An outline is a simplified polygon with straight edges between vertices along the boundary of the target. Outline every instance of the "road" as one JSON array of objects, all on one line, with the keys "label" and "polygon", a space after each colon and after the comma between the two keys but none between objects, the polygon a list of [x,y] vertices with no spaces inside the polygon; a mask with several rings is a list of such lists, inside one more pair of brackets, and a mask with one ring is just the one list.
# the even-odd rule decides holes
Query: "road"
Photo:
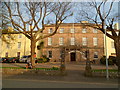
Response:
[{"label": "road", "polygon": [[2,88],[118,88],[118,85],[113,83],[98,83],[84,82],[74,82],[60,81],[54,81],[40,80],[27,80],[23,79],[25,80],[19,79],[3,79],[3,81],[2,86],[3,84]]}]

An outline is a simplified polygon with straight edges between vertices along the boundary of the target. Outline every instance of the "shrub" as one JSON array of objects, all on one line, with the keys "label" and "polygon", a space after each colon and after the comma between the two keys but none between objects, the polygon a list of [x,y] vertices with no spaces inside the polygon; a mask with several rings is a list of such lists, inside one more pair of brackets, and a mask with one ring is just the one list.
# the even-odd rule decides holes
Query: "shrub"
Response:
[{"label": "shrub", "polygon": [[101,65],[102,64],[106,64],[106,56],[103,56],[100,60]]},{"label": "shrub", "polygon": [[116,57],[114,56],[109,56],[109,59],[112,59],[113,63],[116,63]]},{"label": "shrub", "polygon": [[37,62],[40,63],[45,63],[50,61],[49,57],[48,59],[46,55],[41,56],[43,57],[37,59]]},{"label": "shrub", "polygon": [[116,61],[115,63],[118,67],[118,59],[116,57]]},{"label": "shrub", "polygon": [[[110,56],[107,60],[108,60],[108,65],[114,65],[114,63],[115,61],[114,62],[115,58],[113,60],[113,56],[112,59]],[[100,59],[100,63],[104,65],[106,64],[106,60],[106,56],[104,56]]]},{"label": "shrub", "polygon": [[108,65],[114,65],[113,60],[109,58],[108,61]]}]

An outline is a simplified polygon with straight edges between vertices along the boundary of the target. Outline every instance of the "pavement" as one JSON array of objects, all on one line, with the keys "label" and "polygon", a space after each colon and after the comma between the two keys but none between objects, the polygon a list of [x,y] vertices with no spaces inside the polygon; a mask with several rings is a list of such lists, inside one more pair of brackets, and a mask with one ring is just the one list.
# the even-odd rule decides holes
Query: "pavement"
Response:
[{"label": "pavement", "polygon": [[[76,63],[75,62],[71,63],[65,63],[66,66],[66,70],[85,70],[85,66],[86,66],[85,62],[80,63]],[[36,64],[36,67],[43,68],[47,68],[56,67],[60,67],[60,62],[51,62],[49,63],[42,63]],[[24,67],[27,65],[24,63],[2,63],[2,67]],[[97,64],[93,64],[91,65],[92,69],[106,69],[106,66],[104,65]],[[112,65],[107,68],[111,69],[117,69],[117,66],[116,65]]]}]

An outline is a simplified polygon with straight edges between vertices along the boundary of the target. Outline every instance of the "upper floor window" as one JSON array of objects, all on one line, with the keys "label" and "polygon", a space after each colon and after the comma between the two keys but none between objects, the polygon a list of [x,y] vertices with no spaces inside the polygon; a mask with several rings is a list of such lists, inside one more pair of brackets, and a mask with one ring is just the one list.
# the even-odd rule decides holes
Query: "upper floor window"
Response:
[{"label": "upper floor window", "polygon": [[22,38],[22,35],[18,35],[18,38]]},{"label": "upper floor window", "polygon": [[88,38],[84,37],[82,39],[82,45],[85,46],[87,45],[87,39]]},{"label": "upper floor window", "polygon": [[64,39],[65,38],[61,37],[59,39],[59,45],[63,45]]},{"label": "upper floor window", "polygon": [[59,33],[64,33],[64,28],[60,28]]},{"label": "upper floor window", "polygon": [[82,30],[82,33],[86,33],[87,31],[86,27],[85,29],[84,27]]},{"label": "upper floor window", "polygon": [[93,45],[96,46],[98,45],[98,38],[94,37],[93,40]]},{"label": "upper floor window", "polygon": [[10,38],[10,35],[8,35],[7,38]]},{"label": "upper floor window", "polygon": [[49,37],[48,40],[48,45],[52,45],[52,38]]},{"label": "upper floor window", "polygon": [[98,30],[97,29],[93,29],[93,33],[98,33]]},{"label": "upper floor window", "polygon": [[8,44],[10,43],[6,44],[6,48],[10,49],[8,48],[10,48],[10,44]]},{"label": "upper floor window", "polygon": [[21,48],[21,42],[18,42],[18,48]]},{"label": "upper floor window", "polygon": [[48,30],[48,33],[52,33],[53,31],[52,27],[51,29],[50,27]]},{"label": "upper floor window", "polygon": [[114,43],[114,41],[111,41],[111,47],[114,48],[115,48]]},{"label": "upper floor window", "polygon": [[94,52],[94,59],[97,59],[98,57],[98,52]]},{"label": "upper floor window", "polygon": [[75,33],[75,29],[73,28],[71,28],[70,31],[70,33]]},{"label": "upper floor window", "polygon": [[75,45],[75,38],[72,37],[70,41],[70,45]]}]

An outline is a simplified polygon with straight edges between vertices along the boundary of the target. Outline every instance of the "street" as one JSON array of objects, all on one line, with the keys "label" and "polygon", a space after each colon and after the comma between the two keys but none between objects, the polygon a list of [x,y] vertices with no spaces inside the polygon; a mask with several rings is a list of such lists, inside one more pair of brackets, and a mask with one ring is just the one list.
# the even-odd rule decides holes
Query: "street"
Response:
[{"label": "street", "polygon": [[118,88],[118,85],[113,83],[99,83],[95,82],[97,83],[85,82],[74,82],[60,81],[54,81],[40,80],[27,80],[23,79],[25,80],[19,79],[3,79],[3,84],[2,82],[3,86],[2,88]]}]

